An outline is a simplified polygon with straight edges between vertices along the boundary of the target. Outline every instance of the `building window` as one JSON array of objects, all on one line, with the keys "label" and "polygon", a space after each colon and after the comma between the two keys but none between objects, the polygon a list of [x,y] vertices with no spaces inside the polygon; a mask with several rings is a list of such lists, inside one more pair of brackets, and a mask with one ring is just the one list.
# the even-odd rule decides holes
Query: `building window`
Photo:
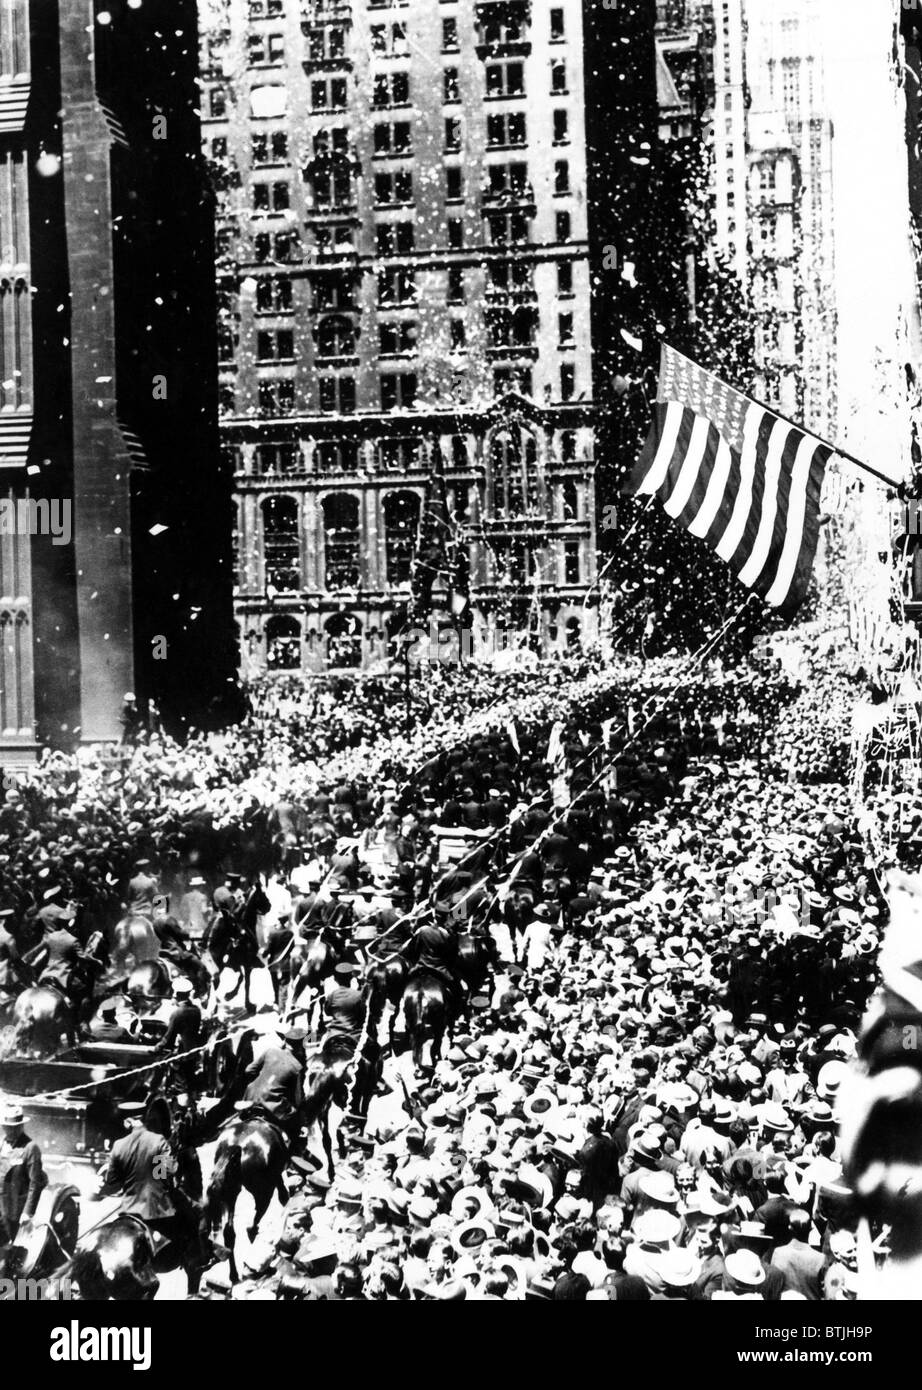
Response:
[{"label": "building window", "polygon": [[395,23],[390,25],[384,24],[371,25],[371,41],[372,51],[375,56],[409,57],[409,46],[406,33],[406,26],[402,23]]},{"label": "building window", "polygon": [[314,111],[322,110],[327,111],[344,110],[347,105],[347,82],[345,78],[334,78],[311,81],[311,106]]},{"label": "building window", "polygon": [[273,131],[253,135],[251,143],[253,165],[261,165],[287,162],[288,156],[288,144],[287,133],[283,131]]},{"label": "building window", "polygon": [[361,667],[363,654],[362,628],[361,623],[354,615],[336,614],[325,622],[325,631],[327,638],[327,663],[330,668],[340,669],[344,668],[353,669]]},{"label": "building window", "polygon": [[417,395],[417,377],[415,373],[391,373],[381,375],[381,402],[383,411],[391,411],[399,409],[407,410],[415,408]]},{"label": "building window", "polygon": [[267,666],[269,670],[292,671],[301,669],[301,631],[298,619],[292,616],[274,615],[268,619],[265,629]]},{"label": "building window", "polygon": [[257,33],[248,35],[248,60],[250,65],[281,64],[284,60],[284,36],[280,33]]},{"label": "building window", "polygon": [[209,113],[211,117],[217,119],[224,118],[227,113],[227,98],[226,91],[220,87],[211,88],[209,100]]},{"label": "building window", "polygon": [[464,244],[464,224],[462,219],[458,218],[449,218],[447,223],[448,233],[448,244],[450,249],[462,249]]},{"label": "building window", "polygon": [[460,119],[456,118],[450,118],[445,121],[445,144],[444,146],[446,151],[457,152],[461,150],[462,136],[462,127]]},{"label": "building window", "polygon": [[574,342],[574,317],[573,313],[559,314],[558,321],[559,331],[558,338],[560,347],[566,347],[573,346]]},{"label": "building window", "polygon": [[286,182],[257,183],[252,186],[253,210],[266,212],[287,210],[290,205],[290,185]]},{"label": "building window", "polygon": [[415,271],[403,266],[383,268],[378,274],[378,304],[383,307],[390,307],[417,302]]},{"label": "building window", "polygon": [[297,233],[292,231],[273,233],[258,233],[254,238],[254,255],[257,262],[265,263],[274,261],[278,263],[290,263],[300,258],[300,243]]},{"label": "building window", "polygon": [[301,452],[296,443],[287,443],[283,444],[258,445],[255,450],[255,471],[259,474],[279,474],[299,471],[302,466]]},{"label": "building window", "polygon": [[463,267],[452,265],[448,269],[447,303],[452,304],[461,304],[465,302],[464,285],[464,274]]},{"label": "building window", "polygon": [[563,144],[569,142],[569,114],[567,110],[563,109],[556,109],[553,114],[553,139],[555,144]]},{"label": "building window", "polygon": [[503,306],[488,309],[488,324],[491,346],[504,348],[532,346],[534,342],[538,324],[538,313],[532,306],[520,306],[514,309]]},{"label": "building window", "polygon": [[551,64],[551,90],[552,94],[564,94],[568,92],[567,79],[567,66],[565,60],[554,60]]},{"label": "building window", "polygon": [[489,267],[489,272],[491,289],[498,292],[533,290],[533,267],[519,260],[494,262]]},{"label": "building window", "polygon": [[376,227],[376,255],[389,257],[413,251],[415,243],[414,223],[409,221],[379,223]]},{"label": "building window", "polygon": [[564,401],[571,401],[575,394],[576,369],[574,364],[563,364],[561,367],[561,399]]},{"label": "building window", "polygon": [[374,79],[373,99],[372,103],[375,108],[384,108],[407,105],[410,101],[409,73],[405,72],[390,72],[376,75]]},{"label": "building window", "polygon": [[571,238],[571,214],[568,212],[558,212],[556,215],[556,238],[558,243],[564,244],[569,242]]},{"label": "building window", "polygon": [[464,179],[463,170],[458,166],[448,166],[446,170],[446,200],[451,201],[462,201],[464,196]]},{"label": "building window", "polygon": [[294,358],[294,336],[292,330],[264,330],[257,333],[257,357],[260,362],[279,360],[290,360]]},{"label": "building window", "polygon": [[289,378],[261,379],[258,383],[258,399],[259,413],[262,418],[271,418],[291,414],[295,405],[295,382]]},{"label": "building window", "polygon": [[495,369],[493,374],[494,392],[498,397],[513,391],[526,397],[532,397],[532,373],[530,368],[522,367],[505,367]]},{"label": "building window", "polygon": [[565,574],[564,578],[566,585],[576,585],[581,583],[582,577],[581,554],[581,546],[579,541],[566,541],[564,546]]},{"label": "building window", "polygon": [[459,50],[458,25],[457,18],[451,17],[442,20],[442,52],[454,52]]},{"label": "building window", "polygon": [[573,266],[571,261],[563,261],[558,263],[558,269],[557,273],[558,283],[558,295],[565,296],[573,293]]},{"label": "building window", "polygon": [[250,20],[278,17],[284,13],[284,0],[249,0],[248,14]]},{"label": "building window", "polygon": [[297,590],[300,586],[300,542],[298,506],[294,498],[282,496],[268,499],[262,503],[263,545],[265,583],[280,591]]},{"label": "building window", "polygon": [[573,480],[566,480],[562,487],[563,521],[579,521],[579,493],[577,483]]},{"label": "building window", "polygon": [[412,203],[413,199],[413,178],[410,170],[399,170],[394,172],[379,173],[375,175],[375,201],[378,206]]},{"label": "building window", "polygon": [[308,36],[308,56],[310,61],[314,62],[335,61],[343,58],[345,54],[345,30],[340,26],[326,26],[311,30]]},{"label": "building window", "polygon": [[412,125],[408,122],[378,123],[374,128],[374,151],[376,155],[393,154],[406,154],[412,152]]},{"label": "building window", "polygon": [[415,351],[417,340],[417,326],[415,322],[408,319],[379,323],[380,354],[386,356],[411,353]]},{"label": "building window", "polygon": [[356,406],[356,391],[354,378],[346,376],[319,377],[320,409],[322,413],[333,414],[354,414]]},{"label": "building window", "polygon": [[497,197],[505,194],[519,197],[530,195],[527,163],[517,163],[507,164],[491,164],[488,168],[490,196]]},{"label": "building window", "polygon": [[487,218],[490,244],[494,246],[521,246],[529,242],[530,228],[530,220],[523,212],[511,212],[513,213],[492,214]]},{"label": "building window", "polygon": [[360,582],[360,566],[361,544],[359,525],[359,502],[353,495],[345,493],[335,493],[325,496],[322,503],[325,557],[325,584],[328,589],[358,588]]},{"label": "building window", "polygon": [[452,67],[444,69],[443,78],[443,104],[450,104],[459,102],[461,98],[459,79],[459,72],[457,68]]},{"label": "building window", "polygon": [[520,112],[490,115],[487,121],[487,145],[492,148],[521,146],[527,144],[527,126],[525,114]]},{"label": "building window", "polygon": [[316,329],[317,349],[317,358],[348,357],[354,355],[356,348],[356,333],[353,323],[347,318],[332,316],[321,319]]},{"label": "building window", "polygon": [[555,8],[550,9],[550,38],[552,42],[559,42],[565,40],[565,27],[564,12],[563,8]]},{"label": "building window", "polygon": [[314,453],[314,465],[316,470],[322,473],[344,474],[356,471],[358,460],[358,447],[355,441],[324,441],[316,442]]},{"label": "building window", "polygon": [[450,322],[450,345],[452,351],[463,351],[466,346],[466,330],[464,321],[454,317]]},{"label": "building window", "polygon": [[537,466],[537,445],[533,435],[520,431],[504,431],[493,438],[490,450],[490,469],[493,492],[493,516],[513,519],[535,512],[539,506]]},{"label": "building window", "polygon": [[485,76],[487,97],[496,99],[520,97],[525,95],[524,64],[520,61],[513,62],[493,62],[487,64]]},{"label": "building window", "polygon": [[570,170],[569,161],[555,161],[555,195],[565,195],[570,193]]},{"label": "building window", "polygon": [[385,536],[387,581],[392,584],[403,584],[409,582],[412,575],[420,518],[420,499],[416,493],[403,491],[386,494],[384,502]]}]

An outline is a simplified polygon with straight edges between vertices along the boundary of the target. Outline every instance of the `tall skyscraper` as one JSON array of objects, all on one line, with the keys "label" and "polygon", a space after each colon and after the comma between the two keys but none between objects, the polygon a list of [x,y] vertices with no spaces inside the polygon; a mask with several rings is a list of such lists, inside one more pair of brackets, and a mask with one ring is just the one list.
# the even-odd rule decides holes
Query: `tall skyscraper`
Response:
[{"label": "tall skyscraper", "polygon": [[204,0],[200,7],[203,132],[218,202],[221,433],[238,498],[236,605],[243,671],[369,668],[394,656],[408,617],[418,538],[442,493],[456,555],[441,580],[478,642],[498,629],[528,631],[544,650],[562,650],[596,630],[590,594],[595,574],[594,429],[582,6],[535,0]]},{"label": "tall skyscraper", "polygon": [[125,694],[155,699],[165,715],[202,720],[230,677],[230,495],[217,478],[216,385],[210,230],[213,218],[202,203],[203,176],[196,104],[197,38],[194,0],[6,0],[0,8],[0,240],[0,464],[6,472],[0,544],[0,755],[5,766],[33,757],[39,744],[117,740]]},{"label": "tall skyscraper", "polygon": [[800,182],[798,280],[801,325],[800,372],[803,400],[803,418],[808,427],[827,438],[835,434],[837,415],[835,243],[832,134],[824,74],[824,38],[830,10],[821,0],[745,0],[747,81],[750,93],[749,124],[756,132],[782,121],[798,161]]}]

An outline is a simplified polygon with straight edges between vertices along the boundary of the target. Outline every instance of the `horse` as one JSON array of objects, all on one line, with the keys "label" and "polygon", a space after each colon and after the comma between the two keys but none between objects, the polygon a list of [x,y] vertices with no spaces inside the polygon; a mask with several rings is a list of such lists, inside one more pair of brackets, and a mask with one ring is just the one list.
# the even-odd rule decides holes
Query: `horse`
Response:
[{"label": "horse", "polygon": [[215,1157],[215,1163],[205,1200],[205,1212],[209,1230],[214,1231],[223,1217],[223,1241],[228,1251],[230,1279],[235,1283],[240,1280],[235,1257],[236,1237],[234,1219],[237,1200],[242,1190],[246,1189],[254,1199],[254,1219],[248,1230],[249,1240],[254,1240],[273,1194],[277,1191],[281,1204],[286,1204],[289,1196],[283,1182],[290,1147],[281,1130],[268,1119],[242,1118],[231,1122],[221,1131]]},{"label": "horse", "polygon": [[160,944],[151,919],[141,914],[131,913],[119,921],[113,928],[111,954],[112,966],[116,975],[123,978],[134,968],[146,962],[157,961],[160,953]]},{"label": "horse", "polygon": [[176,1245],[172,1240],[160,1245],[145,1221],[138,1216],[122,1213],[94,1228],[82,1238],[70,1263],[62,1272],[77,1283],[81,1301],[152,1301],[161,1285],[157,1274],[182,1268],[187,1277],[189,1295],[197,1294],[206,1262],[197,1241],[191,1240]]},{"label": "horse", "polygon": [[76,1019],[73,1007],[60,989],[51,984],[38,984],[25,989],[15,1001],[12,1011],[12,1020],[14,1031],[14,1050],[19,1053],[36,1057],[49,1057],[60,1050],[62,1035],[70,1047],[76,1044]]},{"label": "horse", "polygon": [[[296,1013],[304,1013],[310,1029],[312,1016],[321,998],[323,982],[332,975],[339,960],[336,952],[322,931],[308,943],[303,953],[301,967],[295,975],[292,964],[292,977],[289,989],[289,999],[285,1014],[286,1019]],[[299,998],[309,992],[312,997],[307,1007],[297,1007]]]},{"label": "horse", "polygon": [[433,1067],[440,1058],[445,1031],[450,1025],[450,1011],[444,983],[435,975],[427,974],[416,977],[406,985],[403,996],[403,1007],[407,1030],[410,1039],[414,1066],[420,1071],[423,1066],[423,1049],[427,1040],[431,1041],[431,1063]]},{"label": "horse", "polygon": [[461,979],[467,987],[467,1015],[470,1019],[470,1000],[475,996],[482,993],[488,981],[492,966],[496,963],[497,954],[495,945],[490,937],[474,932],[460,935],[458,939],[458,949],[457,966]]},{"label": "horse", "polygon": [[393,1050],[395,1027],[406,985],[407,967],[402,957],[396,955],[382,962],[370,962],[365,971],[365,981],[370,991],[372,999],[385,1000],[392,1005],[389,1020],[389,1041]]},{"label": "horse", "polygon": [[[242,907],[234,913],[224,912],[212,930],[209,948],[216,965],[238,972],[244,987],[244,1005],[247,1010],[250,1006],[251,975],[254,969],[262,965],[256,928],[258,916],[271,912],[272,906],[261,884],[257,881],[252,886]],[[233,993],[238,993],[240,986],[239,982]]]}]

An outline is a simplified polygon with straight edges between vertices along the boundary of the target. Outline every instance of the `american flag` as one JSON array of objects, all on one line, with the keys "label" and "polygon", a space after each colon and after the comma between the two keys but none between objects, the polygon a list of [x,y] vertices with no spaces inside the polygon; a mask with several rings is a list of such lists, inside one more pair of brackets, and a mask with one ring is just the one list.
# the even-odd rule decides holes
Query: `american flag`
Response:
[{"label": "american flag", "polygon": [[642,454],[624,490],[629,495],[656,495],[671,518],[714,550],[743,584],[761,596],[770,606],[792,610],[803,600],[810,577],[819,533],[819,500],[826,466],[835,450],[737,391],[674,349],[663,345],[654,423]]}]

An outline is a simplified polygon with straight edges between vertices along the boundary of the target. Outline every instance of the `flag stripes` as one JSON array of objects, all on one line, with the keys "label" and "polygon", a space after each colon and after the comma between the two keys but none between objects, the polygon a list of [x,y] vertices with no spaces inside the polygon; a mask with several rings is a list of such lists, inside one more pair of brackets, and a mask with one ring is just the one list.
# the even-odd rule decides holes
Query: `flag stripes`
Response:
[{"label": "flag stripes", "polygon": [[742,583],[772,606],[791,610],[802,601],[810,578],[819,532],[819,502],[825,469],[834,450],[802,430],[737,392],[670,348],[664,348],[659,390],[652,429],[638,463],[625,489],[628,494],[655,496],[672,519],[715,551]]}]

